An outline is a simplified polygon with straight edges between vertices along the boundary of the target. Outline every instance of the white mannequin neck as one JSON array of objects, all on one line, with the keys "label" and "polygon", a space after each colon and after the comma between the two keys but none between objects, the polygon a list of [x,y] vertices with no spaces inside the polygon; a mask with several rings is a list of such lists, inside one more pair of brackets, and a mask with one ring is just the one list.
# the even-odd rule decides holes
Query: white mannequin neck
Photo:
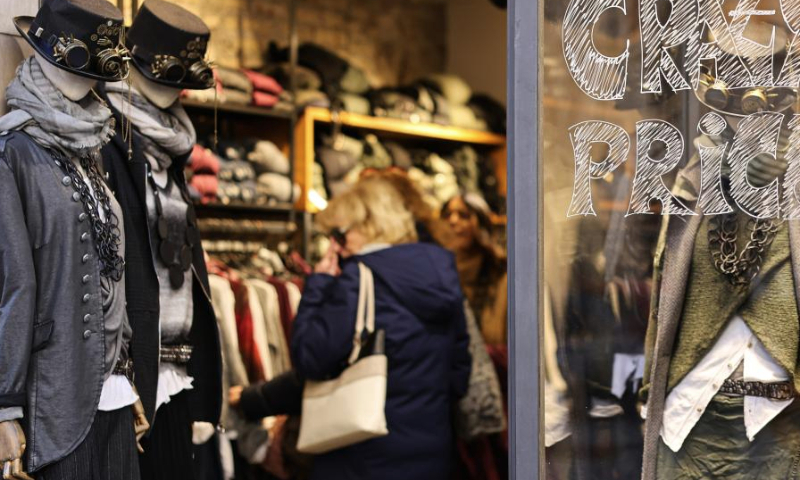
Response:
[{"label": "white mannequin neck", "polygon": [[175,103],[179,97],[182,89],[162,85],[152,81],[143,76],[136,68],[131,68],[130,72],[132,85],[148,100],[160,109],[167,109]]},{"label": "white mannequin neck", "polygon": [[40,54],[36,53],[35,56],[44,74],[57,89],[68,99],[74,101],[78,101],[84,98],[96,84],[96,80],[74,74],[66,70],[60,68],[52,64],[42,57]]}]

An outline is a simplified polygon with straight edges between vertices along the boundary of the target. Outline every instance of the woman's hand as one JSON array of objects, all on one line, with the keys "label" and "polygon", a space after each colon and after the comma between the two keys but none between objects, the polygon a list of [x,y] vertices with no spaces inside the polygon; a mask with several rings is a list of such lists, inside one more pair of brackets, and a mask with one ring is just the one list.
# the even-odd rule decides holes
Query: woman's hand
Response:
[{"label": "woman's hand", "polygon": [[242,392],[244,387],[240,386],[234,386],[229,389],[229,402],[230,406],[235,408],[239,406],[241,399]]},{"label": "woman's hand", "polygon": [[315,265],[314,272],[320,274],[327,274],[333,276],[337,276],[341,274],[341,269],[340,271],[338,253],[341,248],[335,241],[331,241],[329,248],[321,260]]}]

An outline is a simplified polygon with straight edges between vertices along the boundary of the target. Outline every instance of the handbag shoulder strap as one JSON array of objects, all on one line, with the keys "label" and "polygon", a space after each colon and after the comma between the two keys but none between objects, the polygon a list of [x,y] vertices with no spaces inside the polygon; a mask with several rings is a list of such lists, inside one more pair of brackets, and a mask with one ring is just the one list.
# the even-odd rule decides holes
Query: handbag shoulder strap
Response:
[{"label": "handbag shoulder strap", "polygon": [[353,349],[349,358],[349,364],[353,363],[357,360],[361,350],[362,344],[362,337],[364,330],[371,333],[375,330],[375,311],[374,288],[374,280],[372,272],[367,266],[359,261],[359,293],[355,331],[353,341]]}]

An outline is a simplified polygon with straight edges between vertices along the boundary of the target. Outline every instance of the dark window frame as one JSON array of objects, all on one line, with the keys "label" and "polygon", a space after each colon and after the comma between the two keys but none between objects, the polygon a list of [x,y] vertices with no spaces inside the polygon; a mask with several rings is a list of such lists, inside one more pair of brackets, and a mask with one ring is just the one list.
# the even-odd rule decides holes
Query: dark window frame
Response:
[{"label": "dark window frame", "polygon": [[540,168],[539,155],[540,137],[539,122],[540,104],[538,90],[540,84],[539,35],[540,12],[543,4],[538,0],[510,0],[508,7],[508,143],[508,203],[509,223],[508,240],[509,262],[509,413],[510,479],[515,480],[536,480],[543,478],[541,456],[543,414],[540,383],[540,273],[539,256],[541,241]]}]

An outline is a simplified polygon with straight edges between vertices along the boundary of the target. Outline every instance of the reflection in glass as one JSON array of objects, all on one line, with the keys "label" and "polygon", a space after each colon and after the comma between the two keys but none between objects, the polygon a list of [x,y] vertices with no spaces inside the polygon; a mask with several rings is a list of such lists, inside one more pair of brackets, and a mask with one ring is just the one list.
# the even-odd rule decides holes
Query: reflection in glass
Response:
[{"label": "reflection in glass", "polygon": [[800,202],[800,124],[796,116],[800,78],[800,4],[793,1],[640,0],[636,2],[560,0],[545,2],[541,50],[543,69],[541,104],[544,246],[543,337],[546,479],[569,479],[786,478],[796,474],[800,460],[800,406],[795,406],[800,330],[795,285],[800,285]]}]

